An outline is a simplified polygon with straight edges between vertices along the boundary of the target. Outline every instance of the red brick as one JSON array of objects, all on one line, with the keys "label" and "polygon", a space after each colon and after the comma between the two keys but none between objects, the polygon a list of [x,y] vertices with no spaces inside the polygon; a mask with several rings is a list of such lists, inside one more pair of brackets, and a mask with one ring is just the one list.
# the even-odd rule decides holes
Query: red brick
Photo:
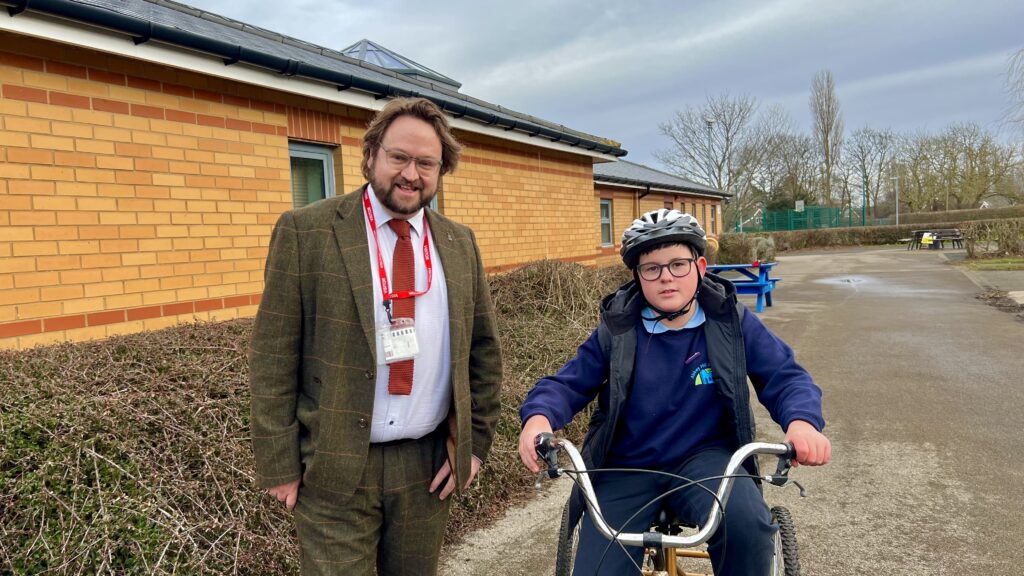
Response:
[{"label": "red brick", "polygon": [[162,108],[137,104],[131,104],[131,115],[148,118],[160,119],[164,119],[164,109]]},{"label": "red brick", "polygon": [[42,59],[20,55],[7,53],[0,53],[0,64],[39,71],[44,71],[44,62]]},{"label": "red brick", "polygon": [[166,109],[166,119],[169,121],[174,121],[195,124],[197,120],[195,113],[179,111],[178,110]]},{"label": "red brick", "polygon": [[202,100],[210,101],[220,103],[223,99],[221,94],[204,90],[199,89],[195,89],[195,98]]},{"label": "red brick", "polygon": [[224,118],[206,115],[199,114],[197,117],[197,122],[199,125],[216,127],[223,128],[225,127],[225,122]]},{"label": "red brick", "polygon": [[277,127],[277,135],[280,136],[288,136],[287,129],[288,128],[284,126],[281,126]]},{"label": "red brick", "polygon": [[127,78],[127,85],[128,87],[140,89],[157,92],[161,92],[161,83],[158,81],[140,77],[128,75]]},{"label": "red brick", "polygon": [[122,73],[113,73],[90,68],[88,71],[90,80],[91,80],[124,86],[126,85],[126,75]]},{"label": "red brick", "polygon": [[228,118],[226,121],[226,128],[244,131],[248,132],[252,130],[252,124],[251,122]]},{"label": "red brick", "polygon": [[234,308],[249,305],[251,297],[248,295],[244,295],[240,296],[233,296],[224,298],[224,308]]},{"label": "red brick", "polygon": [[121,114],[128,114],[130,109],[128,104],[121,102],[98,98],[92,98],[93,109],[99,111],[116,113]]},{"label": "red brick", "polygon": [[163,85],[163,92],[173,95],[191,98],[195,95],[191,87],[168,83],[164,82]]},{"label": "red brick", "polygon": [[88,78],[87,69],[84,67],[65,63],[50,61],[46,61],[46,71],[50,73],[84,79]]},{"label": "red brick", "polygon": [[29,101],[47,104],[47,94],[45,90],[6,84],[3,87],[3,97],[15,100]]},{"label": "red brick", "polygon": [[170,304],[163,305],[163,316],[172,316],[181,314],[192,313],[194,312],[194,306],[193,302],[186,302],[182,303]]},{"label": "red brick", "polygon": [[81,328],[86,326],[86,318],[84,314],[79,315],[49,318],[43,320],[43,332],[47,332],[71,329]]},{"label": "red brick", "polygon": [[42,324],[41,320],[29,320],[4,324],[0,324],[0,338],[7,338],[39,333],[42,331]]},{"label": "red brick", "polygon": [[113,311],[108,311],[89,313],[86,318],[88,326],[95,326],[125,322],[125,310],[115,310]]},{"label": "red brick", "polygon": [[152,306],[148,307],[127,309],[127,321],[133,321],[160,317],[162,313],[162,306]]},{"label": "red brick", "polygon": [[218,299],[201,300],[195,302],[195,312],[201,312],[221,309],[225,308],[223,299],[217,298]]},{"label": "red brick", "polygon": [[253,123],[253,132],[273,135],[277,134],[277,127],[272,125],[265,124],[259,123]]},{"label": "red brick", "polygon": [[274,104],[269,102],[261,101],[251,101],[252,108],[258,110],[266,112],[275,112]]},{"label": "red brick", "polygon": [[250,108],[250,100],[247,98],[243,98],[225,94],[223,97],[223,102],[226,104],[243,108]]},{"label": "red brick", "polygon": [[256,305],[260,304],[262,296],[262,294],[252,294],[254,295],[250,295],[250,304],[252,305]]},{"label": "red brick", "polygon": [[50,98],[50,104],[85,109],[91,109],[90,99],[88,97],[77,95],[51,91],[49,94]]}]

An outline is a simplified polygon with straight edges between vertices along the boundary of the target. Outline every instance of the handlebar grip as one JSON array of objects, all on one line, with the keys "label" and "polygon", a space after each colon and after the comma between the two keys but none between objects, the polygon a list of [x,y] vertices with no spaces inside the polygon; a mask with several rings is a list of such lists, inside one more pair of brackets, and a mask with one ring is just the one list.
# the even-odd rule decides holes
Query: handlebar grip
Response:
[{"label": "handlebar grip", "polygon": [[789,449],[783,454],[779,457],[791,460],[795,460],[797,456],[797,453],[794,445],[790,442],[784,442],[785,446]]},{"label": "handlebar grip", "polygon": [[557,444],[557,440],[553,433],[544,432],[538,435],[535,440],[535,449],[539,458],[545,462],[548,468],[548,476],[553,478],[559,475],[557,470],[558,466],[558,452],[561,447]]}]

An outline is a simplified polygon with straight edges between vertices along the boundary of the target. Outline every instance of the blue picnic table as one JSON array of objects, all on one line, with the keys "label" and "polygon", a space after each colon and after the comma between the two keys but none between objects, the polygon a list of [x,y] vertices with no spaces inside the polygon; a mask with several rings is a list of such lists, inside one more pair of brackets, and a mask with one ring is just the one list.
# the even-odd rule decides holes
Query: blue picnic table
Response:
[{"label": "blue picnic table", "polygon": [[748,264],[728,264],[708,265],[706,270],[733,282],[739,294],[757,294],[756,312],[762,312],[766,301],[768,307],[772,306],[772,292],[780,278],[771,278],[770,272],[777,262],[756,262]]}]

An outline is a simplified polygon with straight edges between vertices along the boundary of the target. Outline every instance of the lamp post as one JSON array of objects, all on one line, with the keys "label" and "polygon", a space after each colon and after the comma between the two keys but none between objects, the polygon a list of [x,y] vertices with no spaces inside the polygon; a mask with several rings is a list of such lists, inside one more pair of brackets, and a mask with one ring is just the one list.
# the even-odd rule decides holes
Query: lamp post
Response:
[{"label": "lamp post", "polygon": [[895,223],[898,228],[899,224],[899,175],[897,174],[889,177],[891,182],[892,180],[895,184]]}]

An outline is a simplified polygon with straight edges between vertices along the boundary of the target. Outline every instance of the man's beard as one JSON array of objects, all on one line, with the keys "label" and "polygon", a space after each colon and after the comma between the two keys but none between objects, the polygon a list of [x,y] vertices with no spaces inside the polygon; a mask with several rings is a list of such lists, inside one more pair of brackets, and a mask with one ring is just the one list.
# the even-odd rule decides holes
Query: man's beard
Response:
[{"label": "man's beard", "polygon": [[434,190],[429,192],[425,191],[422,182],[410,185],[419,193],[419,202],[411,204],[400,204],[396,199],[395,188],[399,185],[409,185],[411,184],[401,176],[396,176],[388,186],[381,182],[371,182],[373,190],[378,200],[386,208],[395,214],[412,215],[428,205],[433,200],[440,185],[440,180]]}]

